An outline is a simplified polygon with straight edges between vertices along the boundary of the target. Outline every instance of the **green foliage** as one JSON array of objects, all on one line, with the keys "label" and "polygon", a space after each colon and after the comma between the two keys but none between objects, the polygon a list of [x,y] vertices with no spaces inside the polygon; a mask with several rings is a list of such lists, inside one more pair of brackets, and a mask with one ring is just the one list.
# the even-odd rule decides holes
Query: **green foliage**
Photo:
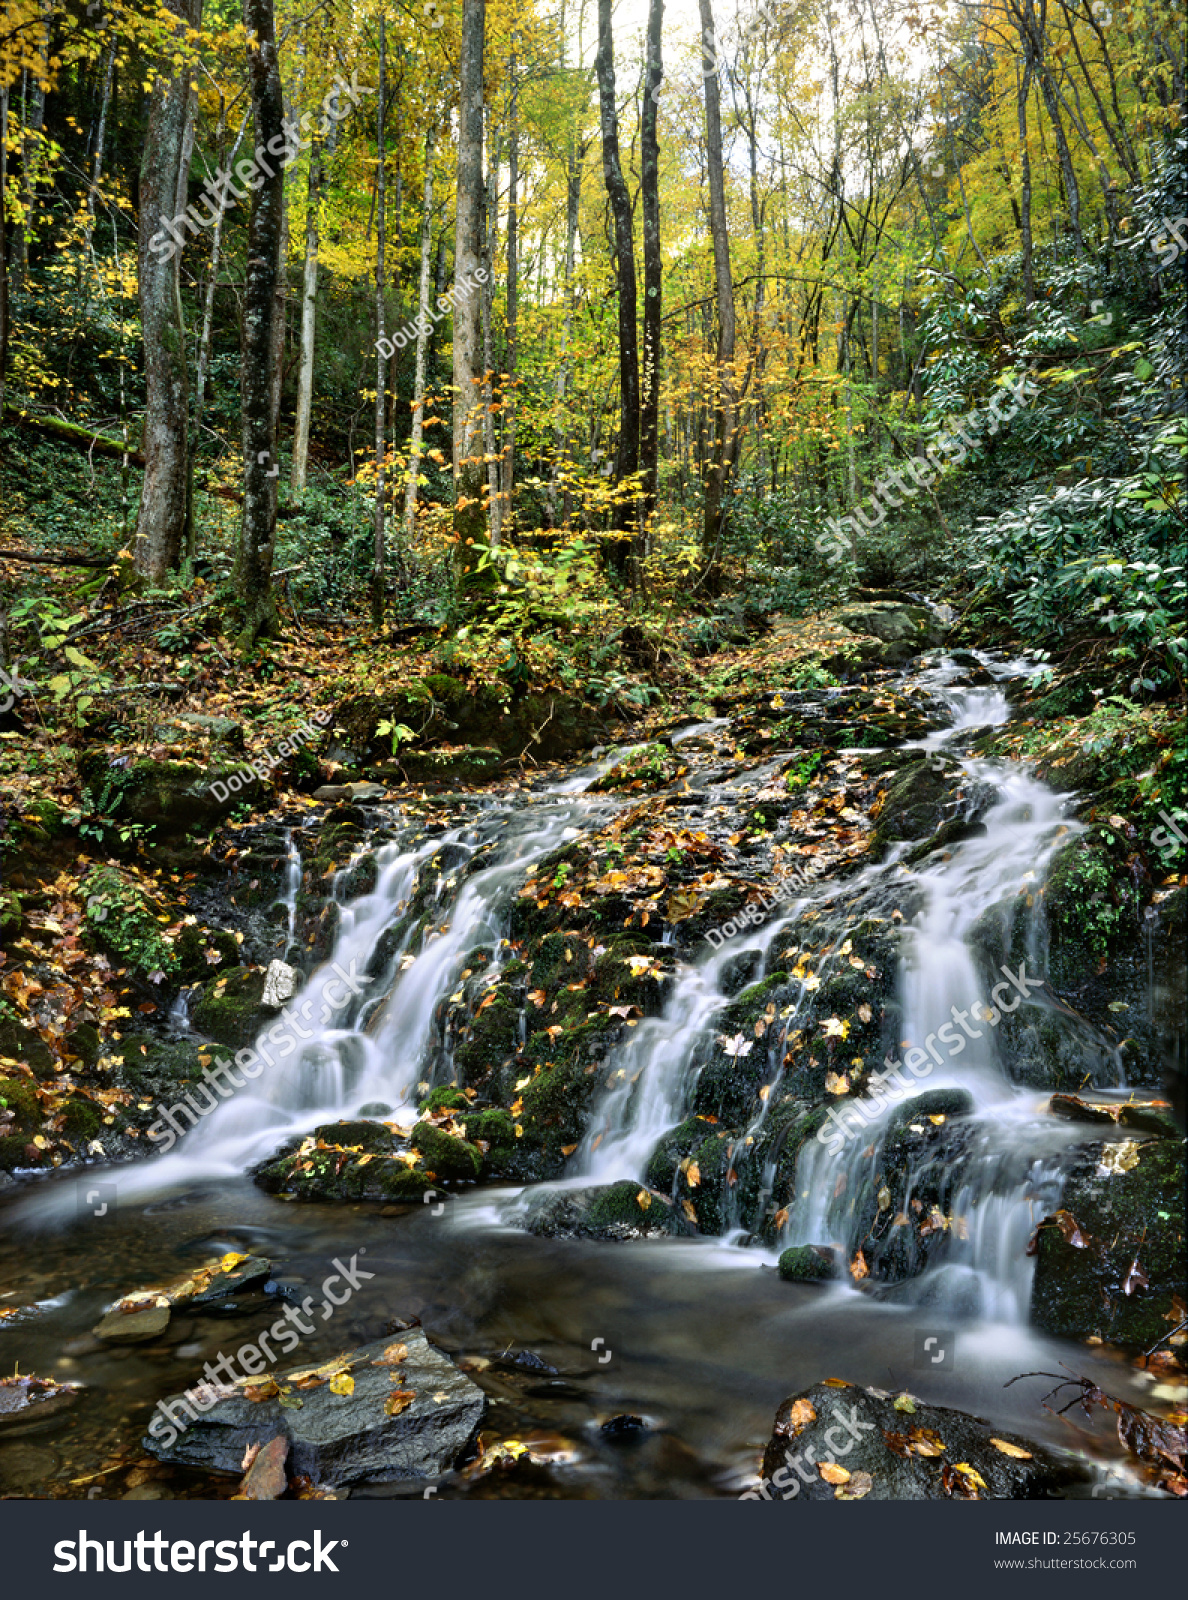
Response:
[{"label": "green foliage", "polygon": [[785,785],[789,791],[796,791],[807,787],[817,772],[823,759],[823,751],[815,751],[794,764],[786,774]]},{"label": "green foliage", "polygon": [[91,871],[80,886],[85,899],[83,926],[93,942],[105,947],[140,976],[152,980],[175,971],[178,957],[171,945],[163,939],[156,915],[143,891],[112,868],[98,867]]}]

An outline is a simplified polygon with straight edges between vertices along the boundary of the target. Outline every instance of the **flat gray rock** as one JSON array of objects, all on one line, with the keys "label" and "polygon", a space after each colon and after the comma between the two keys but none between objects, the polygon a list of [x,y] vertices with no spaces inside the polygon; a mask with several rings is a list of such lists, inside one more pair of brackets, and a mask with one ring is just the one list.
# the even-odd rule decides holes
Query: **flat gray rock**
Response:
[{"label": "flat gray rock", "polygon": [[92,1332],[97,1338],[112,1343],[135,1343],[157,1338],[164,1333],[169,1324],[171,1313],[170,1306],[166,1305],[149,1305],[143,1309],[125,1312],[116,1307],[108,1311]]},{"label": "flat gray rock", "polygon": [[[213,1400],[204,1412],[197,1402],[205,1399],[201,1387],[165,1402],[172,1414],[185,1421],[180,1402],[187,1403],[197,1418],[169,1444],[146,1434],[143,1446],[162,1460],[239,1475],[247,1448],[282,1435],[290,1442],[287,1472],[327,1486],[407,1478],[434,1478],[452,1468],[474,1435],[485,1407],[485,1395],[443,1354],[430,1346],[421,1328],[413,1328],[355,1350],[341,1363],[355,1382],[351,1395],[334,1394],[328,1382],[304,1390],[291,1384],[292,1374],[310,1371],[310,1360],[274,1374],[283,1395],[256,1403],[237,1394]],[[410,1391],[415,1398],[393,1416],[384,1409],[390,1396]]]}]

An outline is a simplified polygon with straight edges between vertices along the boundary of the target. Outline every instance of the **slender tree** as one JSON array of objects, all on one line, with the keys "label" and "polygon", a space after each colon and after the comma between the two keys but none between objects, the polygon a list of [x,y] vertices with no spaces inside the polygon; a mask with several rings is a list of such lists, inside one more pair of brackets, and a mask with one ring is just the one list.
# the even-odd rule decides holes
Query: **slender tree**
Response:
[{"label": "slender tree", "polygon": [[596,58],[604,177],[613,221],[619,338],[619,433],[615,467],[616,482],[619,488],[611,526],[618,536],[607,544],[608,565],[621,577],[627,577],[631,571],[635,528],[637,523],[636,478],[640,463],[640,382],[637,322],[637,300],[631,199],[623,173],[620,153],[612,25],[612,0],[599,0],[599,38]]},{"label": "slender tree", "polygon": [[423,438],[425,405],[426,362],[431,326],[430,318],[432,229],[434,178],[433,166],[436,143],[436,129],[431,126],[425,138],[422,214],[419,251],[418,310],[414,381],[414,395],[404,516],[406,544],[411,551],[415,526],[420,461]]},{"label": "slender tree", "polygon": [[[186,209],[189,169],[192,66],[185,59],[168,77],[159,78],[152,94],[141,173],[138,248],[138,285],[145,354],[144,470],[134,549],[135,568],[152,582],[159,582],[179,563],[185,537],[188,490],[188,382],[185,327],[180,294],[180,242],[168,237],[164,227]],[[176,34],[179,45],[201,24],[202,0],[165,0],[177,23]]]},{"label": "slender tree", "polygon": [[707,179],[709,194],[710,226],[713,249],[718,327],[714,450],[705,481],[703,537],[704,582],[711,591],[719,586],[724,507],[737,440],[736,382],[734,372],[736,324],[725,197],[724,167],[719,84],[717,74],[716,36],[710,0],[699,0],[703,47],[707,67],[703,74],[705,110]]},{"label": "slender tree", "polygon": [[377,627],[382,624],[384,612],[386,406],[385,302],[386,280],[386,168],[385,119],[387,94],[386,71],[386,23],[381,13],[379,24],[379,77],[377,93],[377,139],[376,220],[377,240],[375,305],[376,309],[375,486],[374,524],[374,549],[371,604],[372,623]]},{"label": "slender tree", "polygon": [[456,189],[453,366],[453,443],[455,564],[459,598],[469,602],[495,581],[488,554],[488,523],[483,504],[486,474],[483,458],[483,352],[482,327],[483,239],[483,64],[485,33],[485,0],[463,0],[459,65],[460,87]]},{"label": "slender tree", "polygon": [[662,80],[661,32],[665,0],[650,0],[647,34],[647,52],[641,124],[641,195],[643,218],[644,291],[641,390],[640,457],[643,490],[642,509],[646,520],[656,509],[658,485],[659,407],[662,301],[662,268],[660,222],[658,112],[659,87]]},{"label": "slender tree", "polygon": [[246,278],[244,293],[241,380],[244,503],[235,577],[244,623],[238,646],[244,651],[276,626],[276,610],[271,588],[277,509],[277,414],[279,405],[280,341],[283,330],[283,284],[281,266],[284,231],[284,170],[278,155],[285,148],[283,88],[279,69],[272,0],[243,0],[243,15],[247,38],[247,59],[256,137],[255,160],[260,172],[260,186],[253,191],[248,228]]}]

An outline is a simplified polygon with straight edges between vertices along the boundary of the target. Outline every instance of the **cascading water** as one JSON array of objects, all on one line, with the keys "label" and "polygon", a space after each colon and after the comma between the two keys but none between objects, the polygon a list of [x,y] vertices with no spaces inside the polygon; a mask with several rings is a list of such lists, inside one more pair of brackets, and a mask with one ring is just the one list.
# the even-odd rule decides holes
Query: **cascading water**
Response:
[{"label": "cascading water", "polygon": [[[1034,1095],[1012,1088],[999,1061],[991,1018],[996,1018],[970,939],[990,908],[1030,908],[1052,853],[1074,828],[1063,801],[1021,768],[949,753],[972,730],[1006,721],[1010,709],[1000,682],[970,688],[955,665],[947,660],[916,675],[915,685],[946,704],[949,723],[919,746],[961,777],[975,815],[950,848],[909,868],[901,849],[845,880],[849,901],[890,885],[919,908],[905,927],[901,956],[902,1046],[932,1045],[927,1089],[960,1089],[972,1097],[964,1138],[945,1171],[907,1174],[907,1202],[923,1177],[943,1199],[951,1234],[937,1263],[899,1291],[958,1310],[1022,1319],[1026,1312],[1028,1266],[1023,1247],[1032,1225],[1058,1201],[1065,1128],[1038,1114]],[[297,996],[301,1024],[288,1059],[213,1109],[187,1136],[178,1153],[141,1170],[144,1188],[169,1184],[180,1162],[187,1175],[241,1171],[272,1152],[280,1139],[361,1109],[411,1123],[418,1095],[451,1066],[444,1006],[465,959],[480,953],[491,978],[501,966],[507,904],[531,866],[600,818],[614,802],[591,802],[582,792],[615,755],[546,793],[481,806],[473,821],[406,848],[388,843],[375,851],[375,887],[340,904],[335,949]],[[664,1134],[687,1115],[704,1047],[734,991],[728,978],[741,955],[762,973],[778,940],[794,942],[799,922],[816,919],[838,887],[826,879],[798,887],[799,898],[694,963],[680,965],[662,1015],[643,1020],[606,1059],[606,1090],[570,1167],[571,1183],[640,1179]],[[801,1152],[782,1243],[831,1244],[849,1256],[858,1248],[859,1198],[878,1182],[880,1155],[897,1104],[858,1099],[865,1131],[839,1150],[810,1139]],[[750,1159],[783,1074],[786,1042],[802,1007],[794,1003],[764,1041],[766,1093],[730,1155],[739,1170]],[[294,934],[300,859],[290,838],[285,902]],[[356,974],[355,991],[333,1007],[321,1000],[336,973]],[[726,781],[761,785],[780,763],[774,762]],[[726,1207],[728,1240],[744,1235],[736,1200]],[[770,1192],[775,1160],[769,1154],[759,1178],[761,1192]],[[718,723],[683,730],[688,737],[714,736]],[[353,877],[348,866],[335,877],[336,899]],[[828,978],[835,955],[824,955],[817,976]],[[1005,679],[1025,669],[1010,662],[996,671]],[[960,1039],[944,1058],[934,1042]],[[1012,1011],[1010,986],[1000,996]]]}]

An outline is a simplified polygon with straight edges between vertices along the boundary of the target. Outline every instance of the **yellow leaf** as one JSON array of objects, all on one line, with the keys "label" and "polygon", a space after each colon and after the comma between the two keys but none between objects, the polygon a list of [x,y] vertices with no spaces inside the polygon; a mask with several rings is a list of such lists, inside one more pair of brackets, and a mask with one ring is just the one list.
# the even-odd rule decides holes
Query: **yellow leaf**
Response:
[{"label": "yellow leaf", "polygon": [[636,1198],[637,1204],[643,1209],[649,1209],[652,1202],[652,1196],[646,1190],[641,1188],[637,1193]]},{"label": "yellow leaf", "polygon": [[701,1179],[699,1165],[696,1161],[690,1163],[686,1173],[686,1181],[690,1187],[696,1187],[700,1185]]},{"label": "yellow leaf", "polygon": [[355,1380],[349,1373],[340,1372],[330,1380],[329,1388],[332,1393],[342,1396],[348,1396],[354,1393]]},{"label": "yellow leaf", "polygon": [[692,1202],[685,1198],[681,1203],[683,1212],[687,1220],[695,1224],[697,1223],[697,1214]]},{"label": "yellow leaf", "polygon": [[818,1463],[818,1470],[822,1478],[827,1482],[833,1485],[847,1484],[850,1480],[850,1474],[848,1470],[832,1462],[824,1461]]},{"label": "yellow leaf", "polygon": [[219,1270],[223,1272],[230,1272],[247,1258],[246,1254],[231,1252],[225,1255],[219,1262]]},{"label": "yellow leaf", "polygon": [[955,1463],[953,1470],[971,1480],[979,1487],[983,1489],[987,1488],[985,1481],[977,1471],[969,1463]]},{"label": "yellow leaf", "polygon": [[396,1416],[400,1414],[412,1404],[415,1399],[415,1391],[404,1389],[393,1391],[385,1400],[383,1409],[387,1416]]},{"label": "yellow leaf", "polygon": [[990,1443],[1003,1454],[1013,1459],[1026,1460],[1032,1460],[1032,1453],[1007,1441],[992,1437]]}]

